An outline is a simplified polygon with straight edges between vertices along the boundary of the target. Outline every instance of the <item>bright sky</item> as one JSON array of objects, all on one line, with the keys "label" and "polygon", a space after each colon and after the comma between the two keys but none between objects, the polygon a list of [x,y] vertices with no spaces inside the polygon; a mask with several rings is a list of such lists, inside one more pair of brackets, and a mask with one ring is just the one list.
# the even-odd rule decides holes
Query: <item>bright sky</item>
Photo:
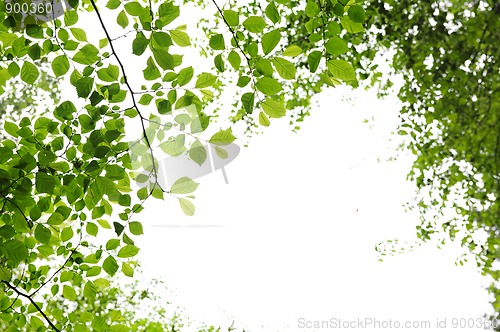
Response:
[{"label": "bright sky", "polygon": [[[333,93],[321,95],[319,107],[315,109],[297,134],[291,132],[285,120],[275,122],[267,132],[254,138],[237,159],[226,167],[230,185],[225,185],[220,171],[198,179],[201,183],[196,195],[197,211],[195,217],[184,217],[177,205],[151,201],[140,218],[147,225],[146,234],[140,241],[141,255],[146,275],[152,277],[165,276],[169,286],[176,289],[178,304],[187,308],[186,313],[202,321],[218,323],[216,317],[233,316],[237,326],[252,327],[251,331],[311,331],[315,329],[301,329],[299,318],[309,321],[337,319],[350,320],[369,318],[398,321],[430,321],[435,329],[436,319],[446,319],[450,329],[453,318],[479,318],[487,308],[488,298],[482,287],[484,283],[472,264],[457,268],[454,263],[460,252],[458,246],[449,245],[440,250],[433,244],[419,248],[414,252],[386,259],[381,264],[374,249],[375,244],[386,239],[413,240],[418,217],[404,212],[402,205],[411,198],[415,187],[405,180],[412,158],[402,156],[396,161],[379,163],[376,158],[394,155],[398,137],[390,134],[397,123],[398,103],[394,96],[380,102],[373,94],[360,91],[350,94],[352,102],[340,102],[347,89],[338,89]],[[376,119],[365,125],[361,120],[372,117]]]},{"label": "bright sky", "polygon": [[[462,267],[455,266],[455,260],[461,252],[458,245],[448,245],[440,250],[432,243],[413,252],[388,258],[380,263],[374,245],[386,239],[414,240],[418,215],[405,213],[402,205],[412,198],[415,187],[405,180],[412,158],[402,155],[396,161],[384,162],[388,157],[394,156],[399,137],[391,134],[397,124],[398,102],[396,96],[380,101],[372,93],[358,90],[350,94],[347,89],[338,88],[320,96],[319,103],[297,134],[292,132],[286,119],[275,121],[266,132],[253,138],[236,159],[226,167],[229,183],[225,184],[220,171],[198,179],[201,184],[196,193],[196,213],[194,217],[185,217],[176,202],[147,201],[145,211],[138,216],[145,226],[145,234],[136,241],[141,248],[140,256],[146,278],[164,277],[175,294],[175,299],[164,299],[185,308],[185,314],[198,321],[215,324],[235,318],[235,325],[253,331],[332,331],[337,329],[302,328],[313,321],[352,320],[371,318],[380,321],[430,321],[430,331],[437,330],[436,319],[447,320],[447,330],[481,331],[473,328],[453,328],[453,319],[478,319],[488,308],[488,297],[483,288],[488,282],[477,273],[473,261]],[[88,32],[99,27],[91,18],[85,21],[88,35],[98,39],[103,37]],[[130,53],[131,38],[122,38],[123,48],[120,55]],[[352,327],[349,331],[379,331],[375,328],[358,329]],[[136,60],[123,56],[131,68],[140,69],[129,64]],[[367,125],[362,120],[373,118]],[[344,96],[351,101],[342,102]]]}]

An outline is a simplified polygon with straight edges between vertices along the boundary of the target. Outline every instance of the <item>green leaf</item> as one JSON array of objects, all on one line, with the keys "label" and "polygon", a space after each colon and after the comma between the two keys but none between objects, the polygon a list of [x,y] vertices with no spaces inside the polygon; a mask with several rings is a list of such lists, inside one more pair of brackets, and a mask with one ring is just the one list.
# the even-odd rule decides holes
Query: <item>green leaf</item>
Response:
[{"label": "green leaf", "polygon": [[273,49],[277,46],[281,39],[281,33],[277,30],[273,30],[269,32],[264,34],[262,38],[262,48],[265,55],[269,54]]},{"label": "green leaf", "polygon": [[239,14],[236,12],[232,10],[224,10],[224,17],[229,26],[237,26],[239,23]]},{"label": "green leaf", "polygon": [[328,31],[333,35],[339,35],[341,31],[341,29],[340,24],[335,21],[331,21],[327,26]]},{"label": "green leaf", "polygon": [[215,134],[210,138],[209,143],[216,145],[223,146],[227,145],[233,142],[236,138],[232,133],[232,132],[231,128],[225,130],[221,130]]},{"label": "green leaf", "polygon": [[91,277],[96,276],[100,274],[102,269],[100,266],[93,266],[88,270],[86,272],[86,277]]},{"label": "green leaf", "polygon": [[74,235],[74,233],[72,227],[65,227],[61,232],[61,233],[60,237],[61,241],[65,242],[71,239]]},{"label": "green leaf", "polygon": [[17,76],[19,74],[20,70],[20,69],[17,63],[15,62],[13,62],[9,64],[8,69],[8,73],[13,77]]},{"label": "green leaf", "polygon": [[284,105],[283,102],[277,101],[269,98],[267,99],[261,103],[262,108],[267,115],[272,118],[278,118],[282,117],[286,114],[286,110]]},{"label": "green leaf", "polygon": [[139,100],[139,104],[147,106],[148,105],[149,105],[153,98],[150,94],[143,94]]},{"label": "green leaf", "polygon": [[310,71],[313,73],[316,72],[322,58],[322,54],[321,51],[313,51],[308,55],[308,59],[307,59]]},{"label": "green leaf", "polygon": [[275,24],[279,22],[281,18],[277,8],[276,7],[274,3],[275,2],[270,2],[267,6],[265,10],[265,15]]},{"label": "green leaf", "polygon": [[217,155],[222,159],[224,159],[228,158],[229,154],[228,154],[227,150],[224,149],[218,146],[215,146],[215,150]]},{"label": "green leaf", "polygon": [[168,47],[172,45],[172,40],[170,36],[165,32],[159,31],[161,32],[154,32],[152,35],[152,40],[153,40],[161,47]]},{"label": "green leaf", "polygon": [[283,88],[281,84],[275,79],[267,77],[262,77],[256,82],[256,86],[258,90],[267,95],[274,95],[280,92]]},{"label": "green leaf", "polygon": [[98,219],[97,221],[102,228],[107,229],[112,229],[112,228],[108,221],[103,219]]},{"label": "green leaf", "polygon": [[295,79],[296,71],[296,69],[294,65],[289,61],[283,58],[277,57],[273,59],[273,63],[278,73],[283,79],[290,80]]},{"label": "green leaf", "polygon": [[127,13],[132,16],[141,16],[142,12],[143,14],[144,8],[136,1],[130,1],[125,4],[124,7]]},{"label": "green leaf", "polygon": [[340,79],[346,82],[356,80],[356,77],[354,69],[350,63],[345,60],[328,60],[327,65],[328,69],[335,79],[336,78]]},{"label": "green leaf", "polygon": [[[122,272],[123,272],[125,276],[129,277],[133,277],[134,275],[134,271],[131,265],[125,262],[122,265]],[[128,329],[127,330],[128,332]]]},{"label": "green leaf", "polygon": [[139,56],[143,54],[147,48],[149,44],[149,41],[142,32],[138,32],[132,44],[132,53]]},{"label": "green leaf", "polygon": [[364,22],[366,18],[365,16],[365,12],[362,6],[358,5],[351,5],[348,11],[348,15],[349,17],[353,22],[362,23]]},{"label": "green leaf", "polygon": [[78,14],[76,10],[69,10],[71,11],[66,11],[64,14],[64,21],[67,26],[70,26],[76,24],[78,21]]},{"label": "green leaf", "polygon": [[86,32],[82,29],[78,28],[70,28],[71,33],[72,33],[76,40],[84,42],[88,42]]},{"label": "green leaf", "polygon": [[108,279],[104,278],[99,278],[95,280],[94,279],[94,283],[98,288],[102,289],[110,286],[110,283]]},{"label": "green leaf", "polygon": [[39,76],[39,72],[37,67],[33,64],[31,62],[25,61],[21,69],[21,79],[26,83],[31,85],[35,83],[35,82]]},{"label": "green leaf", "polygon": [[98,78],[106,82],[114,82],[118,80],[119,74],[119,67],[111,64],[106,68],[98,69],[97,74]]},{"label": "green leaf", "polygon": [[29,57],[33,60],[39,60],[41,55],[42,50],[40,46],[38,44],[34,44],[29,47],[28,52]]},{"label": "green leaf", "polygon": [[55,212],[47,219],[47,223],[50,225],[59,225],[63,223],[64,221],[64,216],[57,212]]},{"label": "green leaf", "polygon": [[85,297],[91,300],[95,299],[97,293],[97,289],[95,285],[91,282],[93,281],[87,281],[85,284],[83,293],[84,297]]},{"label": "green leaf", "polygon": [[232,50],[229,54],[228,56],[228,60],[232,67],[236,70],[238,70],[240,67],[241,62],[241,58],[239,54],[236,52]]},{"label": "green leaf", "polygon": [[270,61],[267,59],[263,58],[259,58],[256,63],[256,68],[261,74],[265,76],[272,77],[274,71]]},{"label": "green leaf", "polygon": [[224,38],[222,34],[216,34],[210,37],[209,45],[212,49],[217,50],[223,50],[225,49],[225,45]]},{"label": "green leaf", "polygon": [[7,239],[13,237],[16,233],[15,229],[12,226],[8,225],[3,225],[5,226],[0,227],[0,236]]},{"label": "green leaf", "polygon": [[116,9],[121,5],[121,1],[119,0],[109,0],[106,6],[107,8],[112,10]]},{"label": "green leaf", "polygon": [[349,50],[347,46],[347,43],[341,38],[337,36],[333,36],[335,37],[330,38],[328,42],[324,45],[328,53],[332,54],[333,56],[337,56],[345,53]]},{"label": "green leaf", "polygon": [[172,112],[172,106],[169,100],[161,100],[160,102],[159,100],[157,107],[159,114],[168,114]]},{"label": "green leaf", "polygon": [[190,45],[191,44],[189,35],[186,33],[182,31],[178,30],[171,30],[170,33],[172,39],[178,46],[185,47]]},{"label": "green leaf", "polygon": [[126,28],[128,26],[129,22],[128,16],[124,10],[123,10],[118,14],[117,18],[117,22],[122,28]]},{"label": "green leaf", "polygon": [[27,247],[24,243],[17,240],[8,240],[0,244],[0,252],[4,254],[4,255],[10,262],[13,266],[17,266],[19,262],[23,261],[28,258],[29,254]]},{"label": "green leaf", "polygon": [[202,73],[198,76],[195,87],[198,88],[204,88],[212,86],[216,81],[217,77],[209,73]]},{"label": "green leaf", "polygon": [[174,119],[177,123],[185,126],[189,125],[192,121],[192,119],[190,115],[185,113],[181,113],[183,114],[176,115]]},{"label": "green leaf", "polygon": [[344,28],[344,29],[350,33],[354,34],[359,33],[364,31],[364,28],[362,24],[361,23],[353,22],[349,17],[345,16],[341,18],[341,24]]},{"label": "green leaf", "polygon": [[85,65],[91,65],[95,63],[99,60],[99,55],[98,57],[99,52],[97,48],[91,44],[87,44],[81,48],[73,57],[73,61]]},{"label": "green leaf", "polygon": [[59,77],[64,75],[68,72],[70,67],[70,63],[66,55],[60,55],[55,58],[52,62],[51,66],[54,73],[56,77]]},{"label": "green leaf", "polygon": [[259,115],[259,122],[262,126],[266,126],[266,127],[270,125],[270,121],[264,112],[260,112]]},{"label": "green leaf", "polygon": [[179,198],[179,202],[180,206],[184,213],[188,216],[193,216],[195,212],[195,207],[193,203],[189,200],[184,198]]},{"label": "green leaf", "polygon": [[242,104],[247,114],[252,114],[254,106],[254,101],[255,95],[253,92],[250,92],[243,94],[241,98]]},{"label": "green leaf", "polygon": [[[163,200],[164,199],[164,195],[162,190],[161,189],[157,187],[158,188],[154,188],[152,192],[152,196],[155,198]],[[125,241],[126,234],[124,234],[124,242],[133,244],[130,242]]]},{"label": "green leaf", "polygon": [[72,271],[68,270],[62,270],[60,275],[59,280],[61,282],[72,281],[75,275],[76,274]]},{"label": "green leaf", "polygon": [[134,256],[138,254],[139,250],[139,248],[134,245],[132,245],[128,244],[121,248],[118,253],[117,256],[121,258],[129,258]]},{"label": "green leaf", "polygon": [[237,82],[237,86],[240,87],[244,87],[250,82],[251,78],[247,76],[240,76]]},{"label": "green leaf", "polygon": [[36,190],[40,193],[44,193],[51,194],[54,192],[54,188],[58,185],[58,183],[54,177],[46,174],[44,173],[38,172],[36,175],[36,183],[35,181]]},{"label": "green leaf", "polygon": [[218,71],[223,72],[225,71],[225,63],[223,59],[221,54],[218,54],[214,59],[214,64]]},{"label": "green leaf", "polygon": [[187,84],[192,79],[194,72],[193,68],[191,66],[189,67],[183,68],[183,69],[179,71],[177,79],[179,86],[183,86]]},{"label": "green leaf", "polygon": [[282,54],[284,56],[295,57],[301,54],[302,53],[302,49],[298,46],[294,45],[289,45]]},{"label": "green leaf", "polygon": [[113,250],[117,248],[120,244],[120,239],[111,239],[107,241],[106,246],[106,250]]},{"label": "green leaf", "polygon": [[317,2],[312,1],[308,1],[305,10],[305,12],[308,17],[313,17],[319,14],[319,9],[320,11],[318,4],[315,3]]},{"label": "green leaf", "polygon": [[118,270],[118,264],[113,256],[108,256],[104,261],[102,265],[103,269],[111,276],[113,276]]},{"label": "green leaf", "polygon": [[175,6],[172,2],[163,2],[159,7],[159,13],[160,19],[164,27],[170,23],[177,18],[180,14],[179,6]]},{"label": "green leaf", "polygon": [[141,223],[139,222],[130,222],[129,224],[129,228],[130,232],[134,235],[140,235],[144,234],[143,231],[143,227]]},{"label": "green leaf", "polygon": [[[113,332],[129,332],[131,331],[129,327],[128,326],[124,324],[121,324],[117,323],[119,324],[114,324],[106,331]],[[153,322],[150,326],[149,324],[148,327],[151,326],[157,326],[152,324],[154,324]]]},{"label": "green leaf", "polygon": [[77,299],[77,295],[75,290],[73,287],[66,285],[64,285],[63,288],[63,296],[67,299],[71,301],[76,301]]},{"label": "green leaf", "polygon": [[85,98],[89,96],[93,89],[94,85],[94,79],[90,77],[85,76],[77,81],[75,85],[77,92],[78,97]]},{"label": "green leaf", "polygon": [[0,266],[0,281],[10,281],[12,277],[12,272],[8,267]]},{"label": "green leaf", "polygon": [[206,160],[207,158],[207,153],[205,148],[202,143],[198,140],[196,140],[191,146],[189,151],[189,155],[191,159],[199,165],[201,166]]},{"label": "green leaf", "polygon": [[150,58],[147,61],[147,67],[143,71],[144,78],[147,80],[154,80],[162,76],[155,62],[152,57],[148,57]]},{"label": "green leaf", "polygon": [[181,177],[173,184],[170,190],[171,194],[189,194],[194,192],[197,188],[199,184],[187,177]]},{"label": "green leaf", "polygon": [[86,231],[89,235],[96,236],[98,233],[98,227],[95,223],[91,222],[88,222],[86,226]]},{"label": "green leaf", "polygon": [[263,31],[267,25],[262,17],[258,16],[249,16],[243,23],[243,25],[248,32],[259,33]]},{"label": "green leaf", "polygon": [[51,238],[51,231],[47,228],[42,225],[43,224],[38,224],[35,230],[34,234],[36,239],[41,243],[49,243],[49,242]]},{"label": "green leaf", "polygon": [[160,148],[166,153],[171,156],[178,156],[184,152],[186,150],[184,145],[185,143],[185,138],[183,134],[176,136],[175,138],[171,138],[169,141],[163,142],[160,144]]},{"label": "green leaf", "polygon": [[165,70],[172,69],[175,67],[175,62],[174,57],[165,50],[163,49],[157,48],[153,48],[152,51],[154,58],[160,67]]},{"label": "green leaf", "polygon": [[338,16],[343,16],[344,14],[344,6],[342,4],[338,3],[334,5],[333,10],[334,14]]},{"label": "green leaf", "polygon": [[4,130],[9,134],[14,137],[18,137],[20,136],[16,133],[19,131],[19,127],[14,123],[9,121],[5,121],[4,126]]}]

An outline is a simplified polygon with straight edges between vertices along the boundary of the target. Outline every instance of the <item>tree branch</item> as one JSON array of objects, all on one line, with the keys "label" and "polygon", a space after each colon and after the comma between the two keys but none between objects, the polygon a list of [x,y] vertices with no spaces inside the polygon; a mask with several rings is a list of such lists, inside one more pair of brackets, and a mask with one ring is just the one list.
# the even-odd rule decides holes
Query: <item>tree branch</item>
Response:
[{"label": "tree branch", "polygon": [[17,295],[25,298],[29,300],[31,303],[44,318],[53,330],[57,332],[61,332],[51,321],[48,317],[38,305],[32,298],[31,296],[24,293],[23,293],[6,281],[2,281],[8,288],[14,291]]},{"label": "tree branch", "polygon": [[250,68],[250,60],[240,45],[237,37],[235,32],[227,21],[221,9],[218,5],[215,0],[212,0],[213,3],[216,7],[219,13],[223,19],[226,25],[230,31],[236,44],[236,45],[246,59],[248,63],[248,64]]},{"label": "tree branch", "polygon": [[[122,73],[125,85],[130,93],[133,103],[133,107],[137,112],[140,118],[143,135],[146,142],[149,148],[152,161],[152,165],[155,175],[157,175],[157,167],[155,162],[153,150],[147,134],[144,122],[146,118],[142,114],[138,106],[135,98],[135,94],[128,80],[125,70],[124,66],[117,53],[114,48],[113,41],[108,32],[101,15],[96,5],[94,0],[90,0],[91,4],[95,11],[99,21],[109,43],[112,53],[116,59],[118,63]],[[164,191],[159,184],[157,185]]]}]

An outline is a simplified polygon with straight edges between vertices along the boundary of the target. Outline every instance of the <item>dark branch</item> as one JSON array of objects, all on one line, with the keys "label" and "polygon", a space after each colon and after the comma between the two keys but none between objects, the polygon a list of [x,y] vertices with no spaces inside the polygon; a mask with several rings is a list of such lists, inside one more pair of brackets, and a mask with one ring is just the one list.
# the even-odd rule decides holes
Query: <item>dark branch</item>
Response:
[{"label": "dark branch", "polygon": [[250,67],[250,60],[240,45],[237,37],[235,32],[227,21],[221,9],[218,5],[215,0],[212,0],[212,1],[216,7],[219,13],[223,19],[226,25],[230,31],[236,44],[236,45],[246,59]]},{"label": "dark branch", "polygon": [[91,3],[98,17],[99,21],[109,43],[112,53],[116,59],[118,63],[122,73],[125,85],[130,93],[132,100],[133,104],[133,108],[137,111],[140,118],[144,138],[149,148],[152,161],[152,165],[155,176],[157,173],[157,167],[154,159],[154,155],[152,145],[149,140],[146,130],[144,122],[146,118],[142,114],[138,106],[135,98],[135,94],[128,80],[124,66],[117,53],[114,48],[113,41],[110,36],[105,25],[101,15],[96,5],[94,0],[90,0]]},{"label": "dark branch", "polygon": [[51,321],[48,317],[33,299],[30,295],[23,293],[6,281],[2,281],[8,288],[14,291],[17,295],[25,298],[29,300],[30,302],[44,318],[53,330],[57,332],[61,332]]}]

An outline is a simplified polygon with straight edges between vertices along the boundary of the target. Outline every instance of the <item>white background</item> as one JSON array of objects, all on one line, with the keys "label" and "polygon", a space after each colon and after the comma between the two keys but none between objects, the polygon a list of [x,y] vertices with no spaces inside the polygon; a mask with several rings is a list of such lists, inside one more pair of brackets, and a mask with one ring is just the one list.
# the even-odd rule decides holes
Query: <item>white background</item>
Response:
[{"label": "white background", "polygon": [[[462,267],[454,266],[461,249],[452,243],[439,251],[434,243],[418,248],[414,252],[387,258],[381,263],[374,249],[376,243],[387,239],[414,240],[418,215],[405,213],[402,205],[411,199],[416,187],[405,179],[413,158],[403,155],[395,161],[384,161],[395,154],[399,137],[391,134],[397,123],[398,103],[394,96],[380,102],[372,93],[338,88],[333,92],[321,96],[320,105],[305,122],[297,135],[291,131],[287,120],[276,120],[267,131],[251,140],[249,148],[244,148],[238,158],[226,167],[230,184],[225,185],[220,171],[198,179],[201,184],[196,193],[196,216],[185,218],[175,202],[148,202],[140,218],[146,226],[146,235],[140,240],[141,255],[146,275],[152,277],[165,276],[168,285],[176,290],[178,304],[187,308],[186,313],[199,320],[217,323],[223,317],[234,317],[236,326],[250,327],[252,331],[314,331],[299,328],[298,319],[303,318],[310,321],[334,318],[345,320],[369,317],[379,320],[417,321],[428,320],[435,326],[436,319],[447,319],[450,328],[452,318],[479,318],[487,308],[488,298],[482,287],[485,283],[472,263]],[[354,97],[350,102],[342,102],[342,96]],[[367,125],[361,120],[373,118]]]},{"label": "white background", "polygon": [[[410,201],[416,187],[405,180],[413,158],[403,154],[396,161],[386,162],[389,157],[394,157],[400,138],[390,133],[397,127],[399,106],[396,96],[380,101],[370,92],[337,88],[321,95],[319,101],[296,135],[285,119],[274,121],[266,131],[252,139],[248,148],[242,149],[239,157],[226,167],[230,185],[225,184],[220,171],[196,180],[202,183],[196,192],[196,216],[185,217],[175,201],[147,201],[146,210],[138,216],[145,226],[145,234],[136,241],[141,248],[140,257],[146,279],[163,277],[174,293],[174,298],[164,299],[185,308],[184,313],[195,321],[217,324],[235,319],[235,326],[244,327],[249,331],[312,331],[316,329],[300,329],[298,323],[300,318],[310,321],[332,319],[351,320],[371,318],[381,321],[430,321],[434,332],[436,319],[446,319],[451,332],[451,318],[478,319],[488,308],[488,297],[483,288],[489,282],[480,276],[472,261],[464,266],[455,267],[455,260],[462,252],[458,244],[451,244],[440,250],[432,243],[407,254],[387,258],[381,263],[374,249],[376,244],[387,239],[414,240],[418,216],[404,212],[403,204]],[[129,55],[132,37],[120,39],[119,54],[128,71],[136,70],[137,74],[129,74],[140,84],[141,67],[135,65],[139,59]],[[96,42],[102,35],[90,33],[96,28],[101,34],[98,24],[92,16],[85,18],[87,32]],[[195,51],[184,59],[200,64]],[[479,331],[483,329],[466,328],[462,331]],[[374,331],[378,329],[359,329],[359,331]]]}]

